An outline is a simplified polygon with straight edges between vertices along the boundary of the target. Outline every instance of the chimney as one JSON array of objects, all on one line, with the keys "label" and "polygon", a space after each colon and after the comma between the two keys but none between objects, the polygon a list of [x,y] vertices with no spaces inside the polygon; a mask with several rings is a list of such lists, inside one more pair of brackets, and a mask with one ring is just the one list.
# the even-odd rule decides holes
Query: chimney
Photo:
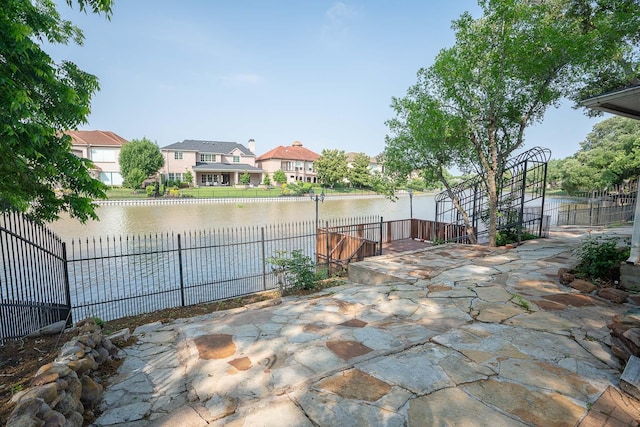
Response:
[{"label": "chimney", "polygon": [[248,148],[254,155],[255,153],[255,143],[254,139],[249,139],[248,144]]}]

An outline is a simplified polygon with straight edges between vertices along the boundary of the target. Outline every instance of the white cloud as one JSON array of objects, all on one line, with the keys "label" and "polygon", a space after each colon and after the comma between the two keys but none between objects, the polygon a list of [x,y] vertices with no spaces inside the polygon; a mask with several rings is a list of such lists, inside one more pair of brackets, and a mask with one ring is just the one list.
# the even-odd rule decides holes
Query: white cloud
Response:
[{"label": "white cloud", "polygon": [[356,9],[342,2],[337,2],[326,12],[326,16],[330,22],[335,25],[344,25],[345,21],[357,15]]},{"label": "white cloud", "polygon": [[340,45],[343,40],[347,38],[349,31],[349,25],[350,21],[357,17],[358,13],[357,9],[349,5],[342,2],[336,2],[329,8],[325,14],[326,21],[322,29],[322,36],[325,42],[332,46]]}]

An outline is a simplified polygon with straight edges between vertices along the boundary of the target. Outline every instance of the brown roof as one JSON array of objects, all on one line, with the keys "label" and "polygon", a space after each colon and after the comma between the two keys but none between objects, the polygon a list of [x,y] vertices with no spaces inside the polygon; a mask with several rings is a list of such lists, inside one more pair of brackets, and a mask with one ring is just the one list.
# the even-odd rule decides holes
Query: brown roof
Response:
[{"label": "brown roof", "polygon": [[256,161],[275,159],[295,160],[308,161],[312,162],[318,159],[320,155],[302,146],[302,142],[296,141],[290,146],[279,146],[256,158]]},{"label": "brown roof", "polygon": [[95,130],[97,131],[67,131],[66,133],[71,136],[73,145],[100,146],[117,146],[119,147],[128,142],[128,141],[113,132]]},{"label": "brown roof", "polygon": [[[350,152],[348,153],[346,153],[347,158],[347,162],[348,162],[352,163],[355,159],[356,155],[360,154],[362,153]],[[377,158],[375,157],[369,157],[370,164],[377,164]]]}]

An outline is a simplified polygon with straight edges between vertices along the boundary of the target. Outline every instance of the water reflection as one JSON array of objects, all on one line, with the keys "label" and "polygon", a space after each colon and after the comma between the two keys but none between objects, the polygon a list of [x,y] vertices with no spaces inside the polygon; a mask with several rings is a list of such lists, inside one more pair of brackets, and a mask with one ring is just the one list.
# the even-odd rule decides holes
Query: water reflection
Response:
[{"label": "water reflection", "polygon": [[[291,201],[252,201],[156,205],[105,205],[98,208],[99,221],[90,221],[82,225],[76,220],[64,217],[49,226],[64,240],[101,236],[119,236],[145,233],[178,232],[197,230],[299,222],[315,219],[315,203],[307,198]],[[408,195],[402,195],[395,203],[383,197],[358,198],[354,197],[329,197],[319,204],[319,220],[375,215],[381,216],[386,220],[407,219],[410,214],[410,201]],[[413,210],[415,218],[434,220],[435,208],[434,194],[413,195]]]}]

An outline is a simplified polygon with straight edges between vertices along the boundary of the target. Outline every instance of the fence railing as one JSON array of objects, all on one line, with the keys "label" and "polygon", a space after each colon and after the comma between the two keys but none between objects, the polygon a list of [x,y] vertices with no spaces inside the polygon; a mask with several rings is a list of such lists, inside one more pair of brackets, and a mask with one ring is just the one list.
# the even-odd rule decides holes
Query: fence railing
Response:
[{"label": "fence railing", "polygon": [[[0,271],[0,340],[24,335],[42,326],[63,319],[71,320],[71,309],[75,318],[98,317],[105,321],[162,309],[222,300],[277,288],[277,279],[267,259],[280,251],[289,252],[299,250],[332,272],[343,270],[351,262],[382,253],[384,243],[407,239],[466,242],[466,228],[462,225],[415,219],[384,221],[378,217],[347,218],[330,220],[317,229],[314,221],[258,227],[246,227],[179,233],[165,233],[131,236],[78,239],[66,244],[46,228],[33,225],[22,216],[6,213],[0,219],[0,250],[3,260]],[[534,206],[523,211],[519,228],[526,230],[542,230],[542,236],[547,236],[550,225],[563,225],[563,218],[570,218],[574,224],[583,215],[595,226],[607,215],[609,223],[614,216],[607,210],[613,207],[592,203],[582,208],[564,204],[556,209],[545,206],[544,215]],[[616,206],[620,220],[625,220],[634,212],[626,206],[635,206],[635,200],[621,204],[619,197]]]},{"label": "fence railing", "polygon": [[[289,253],[296,249],[313,259],[316,254],[316,230],[314,221],[258,227],[243,227],[191,232],[74,240],[70,243],[68,263],[72,305],[75,318],[96,317],[107,320],[163,309],[222,300],[277,288],[277,280],[267,259],[281,251]],[[375,217],[333,220],[328,225],[340,225],[350,223],[375,223]]]},{"label": "fence railing", "polygon": [[22,214],[7,211],[0,213],[0,252],[2,259],[0,266],[0,343],[7,339],[22,337],[44,326],[64,320],[70,325],[72,320],[70,316],[71,306],[69,295],[65,257],[65,244],[53,233],[46,228],[32,222]]},{"label": "fence railing", "polygon": [[318,237],[316,243],[316,257],[317,263],[326,265],[327,270],[333,273],[342,271],[352,262],[361,260],[367,257],[379,255],[383,253],[383,244],[401,240],[414,239],[430,242],[443,242],[450,241],[468,243],[465,227],[460,225],[439,223],[434,221],[415,219],[385,221],[381,218],[379,222],[349,224],[318,229]]},{"label": "fence railing", "polygon": [[552,199],[548,200],[545,208],[545,212],[550,218],[551,225],[558,226],[571,225],[594,226],[602,226],[616,224],[626,224],[634,220],[635,210],[635,198],[630,202],[622,204],[613,203],[609,201],[589,198],[580,199],[575,198],[571,200],[556,200]]}]

